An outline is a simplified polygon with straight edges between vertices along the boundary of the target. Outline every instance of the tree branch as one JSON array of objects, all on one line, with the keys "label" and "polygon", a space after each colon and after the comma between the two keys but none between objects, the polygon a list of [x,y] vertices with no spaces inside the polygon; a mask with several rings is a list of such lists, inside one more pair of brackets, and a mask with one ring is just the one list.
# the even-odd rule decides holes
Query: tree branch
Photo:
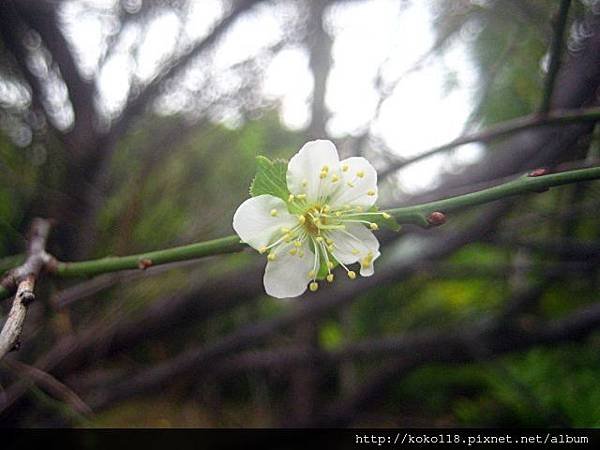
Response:
[{"label": "tree branch", "polygon": [[12,283],[17,286],[16,294],[11,309],[0,333],[0,360],[10,351],[18,348],[21,335],[29,304],[35,299],[34,290],[36,280],[42,269],[52,262],[52,257],[44,251],[51,224],[45,219],[37,219],[32,222],[30,240],[27,259],[24,264],[13,270],[4,278],[3,282]]},{"label": "tree branch", "polygon": [[[543,171],[536,171],[498,186],[446,199],[413,206],[391,209],[386,211],[396,218],[399,223],[411,223],[426,227],[444,223],[446,213],[529,192],[541,192],[551,187],[572,183],[600,179],[600,166],[591,168],[548,174]],[[245,248],[236,235],[168,249],[121,257],[108,257],[100,259],[78,262],[59,262],[52,265],[50,272],[56,277],[85,277],[123,270],[138,269],[174,262],[240,251]],[[0,298],[6,298],[14,287],[9,278],[0,281]]]},{"label": "tree branch", "polygon": [[572,0],[562,0],[559,9],[550,49],[549,62],[549,66],[544,88],[542,100],[539,111],[540,114],[544,115],[548,113],[550,109],[552,97],[554,91],[555,83],[560,66],[562,52],[564,45],[564,36],[570,4]]},{"label": "tree branch", "polygon": [[536,114],[521,117],[500,123],[482,131],[468,134],[442,145],[433,148],[409,159],[400,160],[391,164],[380,173],[380,178],[385,178],[395,171],[434,155],[468,143],[481,142],[485,143],[529,129],[545,126],[554,125],[566,125],[576,123],[592,123],[600,121],[600,108],[595,107],[593,108],[553,111],[543,116]]}]

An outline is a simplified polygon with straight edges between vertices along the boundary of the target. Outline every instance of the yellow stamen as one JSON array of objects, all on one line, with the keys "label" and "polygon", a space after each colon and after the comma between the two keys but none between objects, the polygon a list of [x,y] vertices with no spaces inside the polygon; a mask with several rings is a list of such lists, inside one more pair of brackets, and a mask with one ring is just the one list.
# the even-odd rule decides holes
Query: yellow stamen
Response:
[{"label": "yellow stamen", "polygon": [[330,261],[328,261],[327,264],[328,269],[332,269],[334,267],[334,263]]},{"label": "yellow stamen", "polygon": [[322,179],[323,179],[327,177],[327,172],[323,171],[321,171],[319,176],[321,180]]},{"label": "yellow stamen", "polygon": [[353,183],[349,182],[347,182],[347,185],[351,188],[353,188],[355,185]]},{"label": "yellow stamen", "polygon": [[330,171],[329,170],[329,166],[328,165],[324,165],[321,170],[321,171],[326,172]]},{"label": "yellow stamen", "polygon": [[292,255],[296,255],[297,253],[297,248],[293,248],[289,250],[289,254]]},{"label": "yellow stamen", "polygon": [[359,171],[356,173],[357,177],[362,178],[363,178],[365,174],[364,171]]},{"label": "yellow stamen", "polygon": [[318,290],[318,283],[316,282],[311,282],[309,286],[310,291],[314,292]]},{"label": "yellow stamen", "polygon": [[324,238],[321,236],[317,236],[315,240],[320,243],[324,241]]},{"label": "yellow stamen", "polygon": [[359,250],[356,249],[352,249],[351,253],[354,255],[356,255],[360,253]]},{"label": "yellow stamen", "polygon": [[290,194],[288,198],[288,202],[290,202],[294,201],[295,196],[292,194]]},{"label": "yellow stamen", "polygon": [[276,209],[272,209],[270,212],[270,214],[272,217],[276,217],[278,215],[278,211]]},{"label": "yellow stamen", "polygon": [[258,249],[258,250],[260,254],[264,254],[267,250],[267,247],[265,246],[263,246]]},{"label": "yellow stamen", "polygon": [[340,178],[337,174],[334,174],[332,177],[331,182],[334,183],[338,182]]},{"label": "yellow stamen", "polygon": [[288,229],[290,228],[282,227],[280,230],[283,235],[284,233],[284,235],[290,232],[292,230]]},{"label": "yellow stamen", "polygon": [[306,188],[308,184],[308,180],[307,179],[303,179],[301,185],[302,183],[302,187]]},{"label": "yellow stamen", "polygon": [[301,241],[297,240],[294,243],[295,247],[300,248],[302,245]]},{"label": "yellow stamen", "polygon": [[353,271],[349,271],[347,274],[350,279],[354,280],[356,277],[356,273]]},{"label": "yellow stamen", "polygon": [[375,191],[373,190],[368,190],[367,193],[368,196],[373,196],[375,195]]},{"label": "yellow stamen", "polygon": [[314,270],[312,270],[308,272],[308,276],[311,278],[315,277],[316,274]]},{"label": "yellow stamen", "polygon": [[301,199],[302,200],[306,198],[306,194],[299,194],[295,196],[297,199]]},{"label": "yellow stamen", "polygon": [[347,172],[349,169],[349,165],[347,164],[343,164],[342,166],[342,170],[343,172]]},{"label": "yellow stamen", "polygon": [[268,260],[270,261],[274,261],[276,258],[276,254],[274,253],[269,253],[267,257]]},{"label": "yellow stamen", "polygon": [[370,225],[369,225],[371,230],[375,230],[375,231],[379,229],[379,227],[377,223],[370,223]]},{"label": "yellow stamen", "polygon": [[384,219],[390,219],[391,217],[391,215],[385,212],[383,212],[382,215]]},{"label": "yellow stamen", "polygon": [[332,273],[328,274],[326,278],[329,283],[333,282],[334,278],[334,274],[330,274]]},{"label": "yellow stamen", "polygon": [[298,216],[299,223],[303,225],[304,223],[305,225],[306,219],[303,215],[299,215],[301,216]]}]

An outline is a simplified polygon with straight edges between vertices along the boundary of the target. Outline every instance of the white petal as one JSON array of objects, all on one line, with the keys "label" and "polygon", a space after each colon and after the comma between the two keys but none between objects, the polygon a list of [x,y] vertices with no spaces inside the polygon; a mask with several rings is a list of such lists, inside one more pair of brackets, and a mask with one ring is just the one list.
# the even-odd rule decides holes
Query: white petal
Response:
[{"label": "white petal", "polygon": [[360,275],[364,277],[368,277],[373,275],[374,273],[374,261],[382,254],[378,251],[375,251],[369,259],[369,263],[365,265],[362,261],[363,260],[359,261],[361,264]]},{"label": "white petal", "polygon": [[[293,156],[289,162],[286,176],[288,189],[293,194],[306,194],[309,201],[316,202],[328,196],[338,187],[341,180],[339,161],[339,157],[335,146],[331,141],[325,140],[314,140],[306,143],[297,154]],[[324,167],[328,168],[326,178],[321,178],[320,175]],[[333,182],[334,177],[339,177],[339,182]]]},{"label": "white petal", "polygon": [[[365,276],[369,276],[373,274],[373,261],[380,256],[379,249],[379,243],[377,239],[371,231],[361,224],[346,224],[346,230],[335,230],[327,234],[328,238],[332,239],[334,243],[334,249],[333,254],[336,259],[344,264],[351,264],[357,262],[361,262],[361,275]],[[364,258],[370,258],[369,264],[363,265]]]},{"label": "white petal", "polygon": [[[293,228],[298,222],[298,218],[288,213],[286,202],[279,198],[269,195],[260,195],[249,199],[243,202],[236,211],[233,218],[233,228],[240,237],[242,241],[256,249],[269,245],[276,237],[281,236],[281,228]],[[274,210],[276,211],[275,217],[270,213]]]},{"label": "white petal", "polygon": [[[291,245],[284,245],[277,249],[276,254],[276,260],[268,262],[265,271],[263,280],[266,292],[269,295],[278,298],[287,298],[299,296],[306,291],[307,285],[310,280],[309,273],[313,268],[314,260],[314,255],[305,241],[302,246],[295,255],[290,255],[289,250],[294,247]],[[303,250],[303,256],[300,256],[300,250]]]},{"label": "white petal", "polygon": [[339,162],[342,169],[347,168],[347,170],[342,170],[343,184],[341,188],[334,194],[330,200],[330,205],[340,207],[346,205],[360,206],[368,208],[374,205],[377,199],[377,173],[374,167],[364,157],[352,157]]}]

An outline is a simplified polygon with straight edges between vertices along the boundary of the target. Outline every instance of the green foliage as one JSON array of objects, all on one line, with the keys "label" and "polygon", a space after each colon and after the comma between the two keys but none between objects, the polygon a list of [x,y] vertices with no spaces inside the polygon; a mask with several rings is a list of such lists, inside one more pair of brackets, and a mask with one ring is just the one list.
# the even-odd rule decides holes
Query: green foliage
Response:
[{"label": "green foliage", "polygon": [[289,195],[286,178],[287,168],[287,162],[279,159],[272,161],[262,155],[256,158],[257,169],[256,174],[250,186],[250,195],[255,196],[268,194],[282,199],[287,202]]}]

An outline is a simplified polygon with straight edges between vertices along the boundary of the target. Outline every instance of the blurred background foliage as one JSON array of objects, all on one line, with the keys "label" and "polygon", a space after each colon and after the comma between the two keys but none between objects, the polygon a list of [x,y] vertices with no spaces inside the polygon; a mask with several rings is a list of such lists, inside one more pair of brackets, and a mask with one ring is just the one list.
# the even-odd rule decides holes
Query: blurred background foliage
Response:
[{"label": "blurred background foliage", "polygon": [[[263,67],[237,66],[239,81],[230,92],[218,93],[219,70],[208,74],[199,91],[184,93],[199,105],[168,113],[158,103],[118,137],[99,183],[93,186],[91,198],[103,198],[93,219],[94,234],[77,234],[77,240],[88,239],[84,252],[73,252],[74,224],[61,208],[73,194],[72,149],[60,137],[64,130],[52,124],[52,102],[35,97],[5,32],[2,37],[0,83],[2,126],[0,145],[0,269],[14,267],[24,249],[26,231],[33,216],[48,214],[59,223],[59,231],[49,249],[62,259],[123,255],[230,235],[233,211],[247,197],[256,154],[288,159],[321,126],[314,117],[303,127],[291,128],[281,120],[279,103],[259,98],[256,82],[266,76]],[[356,293],[357,299],[311,321],[310,339],[293,330],[277,331],[253,347],[256,351],[310,346],[333,352],[355,342],[428,330],[463,329],[501,313],[515,292],[543,283],[543,294],[518,317],[523,324],[538,318],[556,319],[598,301],[599,221],[597,213],[600,185],[591,183],[520,198],[492,233],[414,270],[402,279]],[[357,426],[600,426],[600,341],[596,331],[579,342],[561,342],[468,362],[424,364],[393,380],[374,402],[362,405],[347,424]],[[94,415],[83,414],[43,386],[29,386],[18,401],[0,415],[3,424],[22,426],[278,426],[291,420],[300,398],[293,378],[305,368],[283,366],[187,375],[174,378],[164,388],[105,405]],[[428,2],[436,42],[427,61],[440,59],[459,42],[477,73],[465,132],[535,112],[542,96],[555,15],[560,2],[525,0],[502,1],[439,0]],[[111,282],[64,308],[57,308],[51,298],[79,281],[48,280],[28,322],[26,342],[16,358],[35,366],[60,338],[141,314],[175,293],[198,289],[209,281],[232,274],[232,284],[246,277],[260,278],[261,259],[252,253],[210,258]],[[297,303],[276,301],[260,294],[234,307],[218,309],[205,320],[188,319],[124,348],[96,358],[91,344],[84,362],[56,371],[55,376],[87,401],[106,385],[165,361],[193,347],[225,338],[242,327],[279,317]],[[337,398],[354,393],[387,356],[317,368],[317,380],[301,382],[312,387],[312,411],[320,411]],[[399,178],[391,175],[383,184],[382,202],[397,205],[416,201],[430,191],[443,198],[444,177],[458,177],[485,161],[484,155],[501,150],[510,137],[481,147],[478,160],[466,165],[452,151],[443,159],[442,169],[427,190],[407,193]],[[280,45],[299,45],[306,49],[316,73],[314,31],[315,4],[321,4],[328,15],[344,7],[378,8],[376,1],[297,2],[297,17],[287,17],[289,29]],[[185,15],[187,2],[142,2],[131,14],[125,1],[111,4],[120,21],[120,30],[107,38],[115,40],[131,20],[142,32],[152,18],[170,11]],[[369,126],[365,130],[335,136],[343,155],[365,154],[382,168],[390,158],[389,149]],[[589,35],[582,23],[600,7],[597,1],[573,1],[569,14],[565,54],[577,53]],[[24,21],[55,2],[25,2],[23,7],[4,7],[2,21],[10,20],[13,8]],[[598,136],[579,139],[568,152],[572,160],[594,157]],[[454,218],[447,226],[457,231],[480,220],[482,207]],[[4,366],[0,373],[1,390],[6,391],[19,379],[19,373]],[[10,101],[8,85],[30,92],[24,106]],[[444,72],[448,92],[462,84],[451,67]],[[236,110],[236,120],[220,120],[219,108],[225,105]],[[428,237],[409,226],[400,236]],[[197,56],[201,63],[209,67],[218,47],[209,56]],[[83,5],[103,11],[107,6],[80,1]],[[389,247],[389,254],[402,257],[404,249]],[[273,1],[260,6],[278,13]],[[298,302],[318,302],[307,294]],[[578,252],[576,243],[585,243],[585,252]],[[86,189],[84,176],[75,185]],[[236,45],[226,39],[218,45]],[[392,264],[392,255],[380,264]],[[435,122],[424,126],[435,131]],[[412,2],[398,1],[400,8]]]}]

